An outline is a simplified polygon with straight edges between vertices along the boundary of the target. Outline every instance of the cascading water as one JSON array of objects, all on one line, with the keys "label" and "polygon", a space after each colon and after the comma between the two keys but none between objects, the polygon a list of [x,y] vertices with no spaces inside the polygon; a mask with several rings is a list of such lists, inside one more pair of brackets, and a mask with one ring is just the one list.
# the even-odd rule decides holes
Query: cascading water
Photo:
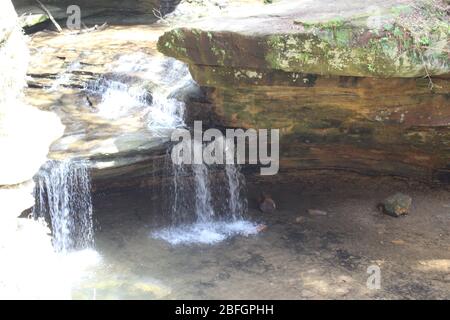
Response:
[{"label": "cascading water", "polygon": [[[209,176],[209,168],[204,164],[193,164],[192,169],[194,177],[195,189],[195,205],[197,216],[197,221],[201,223],[206,223],[212,220],[214,216],[214,210],[212,204],[210,185]],[[201,143],[194,143],[194,152],[201,152]]]},{"label": "cascading water", "polygon": [[[155,136],[169,137],[173,129],[184,127],[185,96],[196,92],[199,88],[193,80],[186,64],[171,58],[152,57],[143,53],[120,56],[115,62],[110,64],[110,73],[86,85],[85,90],[86,94],[96,99],[94,110],[101,117],[109,119],[122,119],[131,114],[139,114],[146,123],[147,129]],[[243,177],[238,166],[232,165],[218,165],[210,166],[205,164],[183,165],[172,164],[169,174],[173,176],[169,202],[172,221],[171,227],[153,233],[154,237],[163,239],[173,244],[184,243],[213,243],[221,241],[232,235],[241,234],[247,235],[256,233],[255,224],[242,219],[246,209],[246,202],[243,192]],[[70,187],[77,174],[86,174],[81,171],[71,171],[71,164],[62,164],[43,175],[44,187],[38,187],[49,199],[49,211],[52,221],[56,249],[64,251],[80,244],[73,239],[75,220],[71,220],[73,213],[68,199],[82,196],[82,194],[74,196]],[[44,190],[68,192],[63,195],[46,195]],[[195,143],[193,149],[202,149],[202,143]],[[86,208],[85,212],[91,214],[93,208]]]},{"label": "cascading water", "polygon": [[245,181],[244,177],[241,172],[239,166],[235,165],[225,165],[226,179],[227,177],[228,185],[229,198],[228,205],[228,209],[234,220],[241,219],[247,208],[247,200],[245,196],[242,196],[242,189],[244,189]]},{"label": "cascading water", "polygon": [[[231,236],[240,234],[246,236],[257,233],[257,225],[244,219],[247,203],[244,192],[244,178],[238,165],[210,165],[203,164],[182,165],[172,164],[171,168],[173,173],[172,188],[173,192],[169,193],[173,198],[173,204],[171,208],[172,226],[153,232],[152,237],[164,240],[174,245],[198,243],[209,244],[220,242]],[[201,151],[202,144],[194,141],[192,150]]]},{"label": "cascading water", "polygon": [[184,102],[176,98],[176,94],[180,89],[189,87],[195,89],[196,85],[190,75],[187,65],[172,58],[160,58],[152,57],[143,53],[136,53],[129,55],[123,55],[110,65],[111,72],[107,77],[103,77],[86,85],[86,91],[91,94],[100,95],[101,101],[96,107],[100,116],[107,118],[117,118],[124,117],[131,112],[140,112],[147,123],[147,128],[156,135],[167,136],[175,128],[184,126]]},{"label": "cascading water", "polygon": [[[256,232],[254,224],[244,221],[242,217],[246,207],[245,198],[242,194],[242,184],[243,178],[238,167],[233,165],[218,166],[213,169],[205,164],[179,165],[172,164],[168,174],[173,176],[169,202],[171,214],[172,226],[153,233],[154,237],[163,239],[173,244],[195,242],[212,243],[220,241],[233,234],[251,234]],[[124,116],[130,112],[141,112],[147,120],[147,129],[155,135],[168,137],[173,129],[185,127],[184,118],[185,104],[183,98],[199,89],[190,74],[186,64],[171,58],[155,58],[142,53],[121,56],[110,65],[111,73],[108,79],[104,78],[88,85],[86,89],[90,94],[101,94],[101,102],[96,107],[100,116],[116,118]],[[219,192],[224,195],[219,199],[214,199],[212,192],[215,186],[222,186],[227,188]],[[200,148],[202,144],[196,144],[193,148]],[[214,182],[211,176],[215,176]]]},{"label": "cascading water", "polygon": [[78,61],[75,61],[67,66],[66,70],[60,75],[59,75],[52,84],[52,86],[47,90],[51,91],[55,91],[59,89],[60,89],[60,87],[68,84],[72,76],[72,72],[75,70],[79,69],[81,65]]},{"label": "cascading water", "polygon": [[91,193],[91,185],[88,164],[86,161],[69,160],[60,161],[48,161],[41,169],[36,178],[36,186],[35,193],[36,203],[33,209],[33,213],[34,217],[44,217],[49,218],[52,229],[53,239],[53,244],[56,251],[65,253],[75,249],[83,249],[92,247],[94,243],[93,232],[92,204]]}]

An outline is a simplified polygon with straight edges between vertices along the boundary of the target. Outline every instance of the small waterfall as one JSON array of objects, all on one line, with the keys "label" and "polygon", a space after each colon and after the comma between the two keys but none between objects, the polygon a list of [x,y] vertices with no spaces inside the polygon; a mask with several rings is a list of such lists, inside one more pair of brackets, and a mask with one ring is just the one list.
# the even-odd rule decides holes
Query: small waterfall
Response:
[{"label": "small waterfall", "polygon": [[175,128],[184,126],[184,106],[183,97],[177,96],[181,92],[188,92],[197,88],[189,72],[187,65],[172,58],[153,57],[142,53],[135,53],[121,56],[109,66],[111,73],[95,81],[88,83],[85,88],[86,92],[90,95],[99,96],[100,102],[96,107],[100,116],[110,119],[125,117],[131,113],[140,113],[146,121],[148,129],[156,135],[167,135]]},{"label": "small waterfall", "polygon": [[[143,53],[135,53],[121,56],[110,65],[111,72],[98,80],[88,83],[85,89],[87,94],[92,96],[101,102],[95,105],[99,116],[112,119],[125,117],[130,114],[140,114],[146,121],[146,127],[153,135],[169,137],[173,129],[184,127],[185,98],[199,93],[199,88],[192,78],[187,65],[172,58],[153,57]],[[195,242],[214,243],[234,234],[250,234],[255,232],[255,225],[242,219],[246,209],[246,201],[243,192],[243,177],[238,166],[231,165],[209,166],[205,164],[181,165],[171,164],[169,173],[173,178],[169,198],[169,210],[171,214],[172,226],[154,233],[155,237],[163,238],[173,244]],[[204,146],[201,142],[193,144],[193,149],[200,149]]]},{"label": "small waterfall", "polygon": [[198,222],[205,223],[212,220],[214,216],[214,210],[212,206],[211,194],[209,176],[209,171],[207,166],[203,164],[199,165],[192,165],[193,175],[194,173],[195,191],[195,208]]},{"label": "small waterfall", "polygon": [[107,78],[103,77],[87,85],[87,91],[101,96],[101,100],[97,107],[99,116],[109,119],[114,119],[124,117],[131,112],[138,112],[144,110],[147,106],[151,104],[152,98],[150,93],[138,84],[129,82],[131,80],[121,75],[112,75]]},{"label": "small waterfall", "polygon": [[48,161],[41,169],[36,178],[36,182],[35,195],[36,203],[33,209],[33,213],[34,217],[44,217],[50,220],[53,237],[53,244],[56,251],[65,253],[75,249],[83,249],[92,247],[94,243],[93,236],[92,202],[91,197],[91,185],[88,164],[86,161],[76,161],[71,159],[62,161]]},{"label": "small waterfall", "polygon": [[[247,201],[245,195],[245,181],[238,165],[208,165],[204,164],[180,165],[172,164],[171,170],[173,175],[171,192],[168,193],[173,202],[171,208],[172,226],[151,233],[154,238],[165,240],[173,245],[198,243],[209,244],[220,242],[231,236],[240,234],[246,236],[257,233],[256,224],[243,219],[247,208]],[[194,142],[193,150],[198,149],[203,145]]]},{"label": "small waterfall", "polygon": [[226,176],[228,183],[228,190],[229,194],[228,209],[234,220],[241,219],[243,215],[247,209],[247,198],[241,194],[245,188],[245,179],[243,175],[240,170],[239,166],[235,165],[230,165],[226,164],[225,167]]},{"label": "small waterfall", "polygon": [[58,76],[52,84],[50,88],[47,90],[52,91],[56,91],[60,89],[62,85],[63,86],[68,84],[72,77],[72,72],[80,68],[81,66],[80,61],[76,61],[69,64],[63,73]]}]

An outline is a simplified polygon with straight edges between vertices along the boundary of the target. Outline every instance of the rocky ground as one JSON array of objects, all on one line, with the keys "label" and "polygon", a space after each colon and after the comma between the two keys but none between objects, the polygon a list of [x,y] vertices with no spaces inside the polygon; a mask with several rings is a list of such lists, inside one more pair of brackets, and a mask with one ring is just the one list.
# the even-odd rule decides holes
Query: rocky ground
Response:
[{"label": "rocky ground", "polygon": [[[295,178],[285,176],[269,181],[262,181],[258,178],[248,177],[250,208],[247,218],[268,226],[257,236],[238,236],[215,245],[174,246],[148,237],[159,219],[148,199],[159,201],[162,195],[150,192],[132,193],[117,195],[97,195],[95,203],[98,230],[96,234],[97,249],[102,253],[109,272],[117,275],[110,278],[104,274],[85,286],[81,293],[87,294],[97,285],[97,295],[112,298],[118,295],[119,287],[128,287],[121,294],[127,298],[275,299],[448,299],[450,295],[450,197],[447,189],[434,188],[418,183],[387,177],[370,177],[332,172],[313,173],[301,173]],[[413,200],[409,215],[397,218],[382,214],[376,207],[386,197],[400,191],[410,195]],[[257,208],[256,199],[262,190],[271,194],[278,208],[273,214],[263,214]],[[381,268],[381,288],[377,290],[367,288],[368,268],[375,265]],[[147,291],[135,288],[135,284],[144,281],[153,285]]]}]

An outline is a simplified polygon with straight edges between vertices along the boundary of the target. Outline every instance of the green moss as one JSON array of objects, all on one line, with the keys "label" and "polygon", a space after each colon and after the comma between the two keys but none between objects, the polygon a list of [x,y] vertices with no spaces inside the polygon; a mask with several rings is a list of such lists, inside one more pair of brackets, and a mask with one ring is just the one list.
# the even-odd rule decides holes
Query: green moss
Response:
[{"label": "green moss", "polygon": [[399,6],[394,6],[390,11],[391,13],[397,16],[400,15],[404,15],[411,14],[413,11],[412,7],[409,5],[397,5]]},{"label": "green moss", "polygon": [[306,28],[328,29],[329,29],[342,27],[345,23],[345,20],[341,17],[336,17],[329,20],[323,21],[312,21],[294,20],[294,23],[297,24],[301,25]]},{"label": "green moss", "polygon": [[[412,9],[408,6],[400,6],[382,14],[381,27],[369,27],[369,14],[362,14],[358,17],[352,17],[345,20],[339,16],[327,21],[294,21],[305,28],[297,33],[275,34],[261,37],[254,49],[258,51],[258,55],[263,52],[267,65],[261,65],[260,68],[270,68],[290,72],[352,76],[399,77],[425,76],[427,70],[431,75],[449,72],[448,53],[449,24],[441,15],[425,8],[420,12],[412,11],[415,15],[419,14],[423,18],[420,22],[420,28],[409,26],[405,21],[415,20],[408,16]],[[162,52],[173,56],[184,61],[189,61],[190,57],[187,48],[192,48],[195,43],[206,43],[204,48],[198,50],[201,56],[199,63],[212,63],[222,66],[227,66],[236,58],[229,52],[233,40],[225,37],[216,38],[213,32],[196,29],[176,29],[167,33],[162,37],[166,43],[158,46]],[[252,56],[250,51],[246,59]]]}]

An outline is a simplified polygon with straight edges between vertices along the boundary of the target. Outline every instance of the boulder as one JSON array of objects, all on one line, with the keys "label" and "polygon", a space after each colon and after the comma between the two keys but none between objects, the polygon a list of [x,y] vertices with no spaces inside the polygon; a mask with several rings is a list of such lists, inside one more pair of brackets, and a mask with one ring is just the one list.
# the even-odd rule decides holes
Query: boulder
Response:
[{"label": "boulder", "polygon": [[276,209],[276,205],[274,201],[271,196],[266,193],[262,193],[262,194],[259,201],[259,206],[260,210],[264,213],[273,213]]},{"label": "boulder", "polygon": [[409,196],[402,193],[397,193],[385,199],[382,204],[383,211],[384,213],[392,216],[397,217],[408,214],[412,203],[412,198]]},{"label": "boulder", "polygon": [[158,48],[162,52],[195,65],[224,66],[236,68],[273,69],[288,72],[310,73],[325,75],[371,77],[420,77],[426,75],[442,75],[450,72],[448,57],[448,41],[449,31],[444,2],[429,0],[404,0],[373,1],[370,6],[364,1],[339,0],[330,5],[326,0],[310,2],[300,2],[284,1],[258,9],[242,6],[239,12],[226,12],[219,18],[203,19],[165,33],[160,39]]}]

